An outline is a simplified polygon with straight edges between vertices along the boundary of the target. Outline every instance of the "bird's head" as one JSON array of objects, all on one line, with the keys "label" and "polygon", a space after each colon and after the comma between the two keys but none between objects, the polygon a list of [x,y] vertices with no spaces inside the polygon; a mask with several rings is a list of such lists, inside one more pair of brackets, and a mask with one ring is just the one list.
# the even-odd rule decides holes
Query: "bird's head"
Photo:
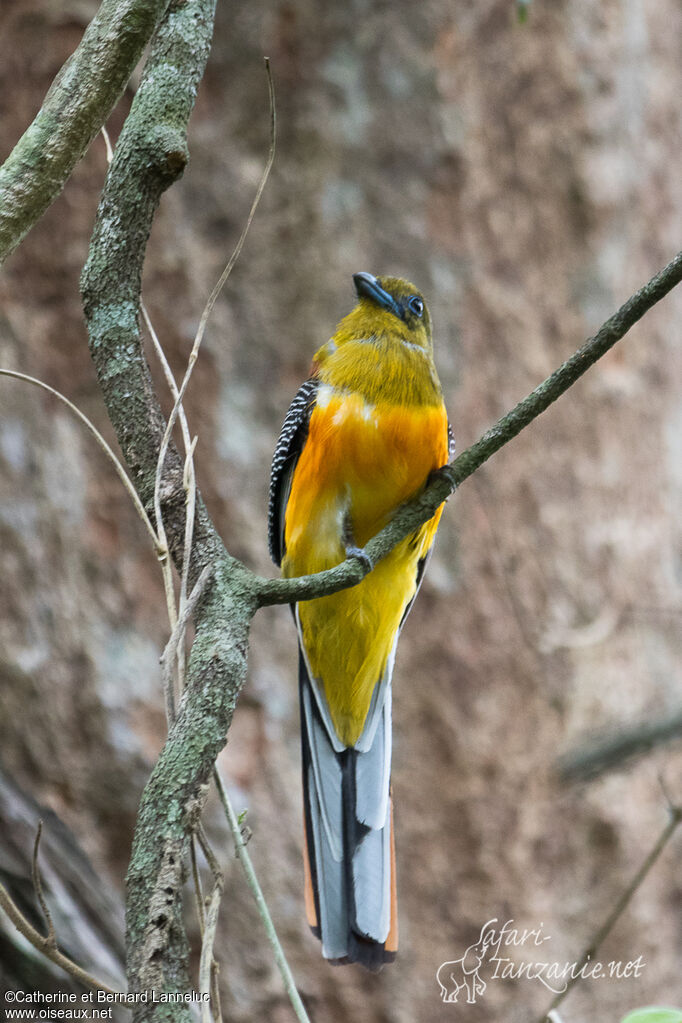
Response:
[{"label": "bird's head", "polygon": [[413,284],[403,279],[394,277],[377,277],[365,272],[359,272],[352,275],[358,299],[357,306],[338,324],[333,340],[337,346],[347,341],[389,338],[422,349],[431,354],[432,350],[431,324],[428,310],[423,297]]}]

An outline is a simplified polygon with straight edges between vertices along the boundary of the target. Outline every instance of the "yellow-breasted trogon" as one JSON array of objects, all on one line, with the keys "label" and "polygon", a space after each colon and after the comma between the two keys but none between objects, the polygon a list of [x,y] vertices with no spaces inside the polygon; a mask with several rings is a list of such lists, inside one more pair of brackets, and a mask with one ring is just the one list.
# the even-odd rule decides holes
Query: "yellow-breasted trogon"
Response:
[{"label": "yellow-breasted trogon", "polygon": [[[396,880],[390,783],[391,745],[391,679],[398,635],[418,589],[441,514],[440,508],[431,520],[401,542],[358,585],[329,596],[300,602],[293,608],[298,631],[305,829],[306,905],[309,924],[321,939],[324,957],[335,962],[359,962],[372,970],[393,959],[397,948]],[[430,317],[422,295],[405,279],[354,274],[358,304],[338,325],[331,339],[315,354],[310,378],[299,389],[285,419],[272,463],[269,518],[270,552],[286,578],[318,572],[342,562],[350,553],[362,557],[362,548],[390,519],[399,506],[422,490],[430,473],[446,463],[452,444],[441,388],[433,358]]]}]

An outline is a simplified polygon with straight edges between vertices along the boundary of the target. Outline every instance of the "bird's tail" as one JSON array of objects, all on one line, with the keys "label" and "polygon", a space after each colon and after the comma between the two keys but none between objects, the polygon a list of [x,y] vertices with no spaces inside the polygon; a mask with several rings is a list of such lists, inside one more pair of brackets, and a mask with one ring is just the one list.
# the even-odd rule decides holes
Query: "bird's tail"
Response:
[{"label": "bird's tail", "polygon": [[302,653],[299,657],[304,810],[305,895],[307,919],[315,935],[321,939],[324,957],[335,963],[357,962],[374,972],[395,958],[397,947],[397,902],[392,807],[389,790],[391,743],[391,695],[389,678],[383,692],[374,729],[350,749],[332,740]]}]

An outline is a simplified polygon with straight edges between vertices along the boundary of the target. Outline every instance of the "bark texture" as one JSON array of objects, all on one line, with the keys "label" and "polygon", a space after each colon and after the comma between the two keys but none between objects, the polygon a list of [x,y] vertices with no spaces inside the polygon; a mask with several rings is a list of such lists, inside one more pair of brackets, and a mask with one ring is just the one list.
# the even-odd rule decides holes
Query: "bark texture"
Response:
[{"label": "bark texture", "polygon": [[105,0],[88,27],[78,48],[63,66],[38,114],[4,163],[0,172],[0,262],[12,251],[59,193],[64,183],[120,97],[143,51],[168,4],[168,0]]},{"label": "bark texture", "polygon": [[[209,512],[236,556],[267,574],[265,526],[268,463],[282,416],[316,349],[351,303],[353,270],[406,274],[424,289],[437,327],[437,354],[459,451],[523,396],[678,248],[682,232],[678,173],[681,15],[673,1],[534,4],[523,28],[506,1],[343,6],[240,1],[219,9],[216,41],[190,132],[191,168],[162,201],[145,270],[145,298],[176,369],[186,354],[205,297],[244,220],[267,150],[267,91],[260,58],[271,56],[279,107],[279,154],[253,230],[212,322],[186,403],[198,442],[199,481]],[[326,966],[303,921],[295,641],[286,609],[264,609],[253,623],[250,672],[221,765],[254,833],[250,848],[311,1013],[329,1020],[449,1021],[457,1010],[440,1002],[436,969],[464,952],[490,917],[544,930],[543,958],[572,961],[643,856],[665,817],[657,776],[662,770],[672,787],[682,764],[675,746],[585,787],[560,785],[554,761],[596,727],[633,724],[679,711],[681,532],[680,295],[672,295],[564,399],[485,467],[450,501],[425,583],[402,637],[396,675],[394,779],[401,914],[401,956],[377,978]],[[117,479],[65,411],[37,393],[0,380],[0,747],[6,771],[70,825],[101,875],[122,889],[138,800],[164,737],[157,659],[165,639],[163,592],[156,563]],[[0,363],[40,376],[69,395],[108,432],[81,320],[78,283],[105,170],[103,146],[94,145],[46,216],[7,263],[0,284]],[[617,1019],[639,1004],[679,1002],[679,836],[608,940],[602,959],[647,962],[639,979],[584,982],[561,1010],[566,1020]],[[0,11],[0,157],[9,153],[96,7],[21,0]],[[219,815],[210,816],[215,845],[223,848],[227,895],[217,943],[229,1019],[286,1021],[291,1015]],[[539,981],[490,979],[467,1017],[474,1023],[527,1020],[551,1000]],[[206,708],[216,749],[226,719]],[[23,860],[30,872],[29,830]]]}]

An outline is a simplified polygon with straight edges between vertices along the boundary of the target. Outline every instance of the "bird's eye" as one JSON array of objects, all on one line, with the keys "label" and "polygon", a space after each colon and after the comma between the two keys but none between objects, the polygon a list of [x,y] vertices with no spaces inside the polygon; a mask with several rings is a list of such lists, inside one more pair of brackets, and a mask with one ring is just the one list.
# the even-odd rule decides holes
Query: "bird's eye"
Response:
[{"label": "bird's eye", "polygon": [[422,299],[417,296],[412,296],[408,301],[407,305],[411,312],[418,317],[423,316],[424,306]]}]

